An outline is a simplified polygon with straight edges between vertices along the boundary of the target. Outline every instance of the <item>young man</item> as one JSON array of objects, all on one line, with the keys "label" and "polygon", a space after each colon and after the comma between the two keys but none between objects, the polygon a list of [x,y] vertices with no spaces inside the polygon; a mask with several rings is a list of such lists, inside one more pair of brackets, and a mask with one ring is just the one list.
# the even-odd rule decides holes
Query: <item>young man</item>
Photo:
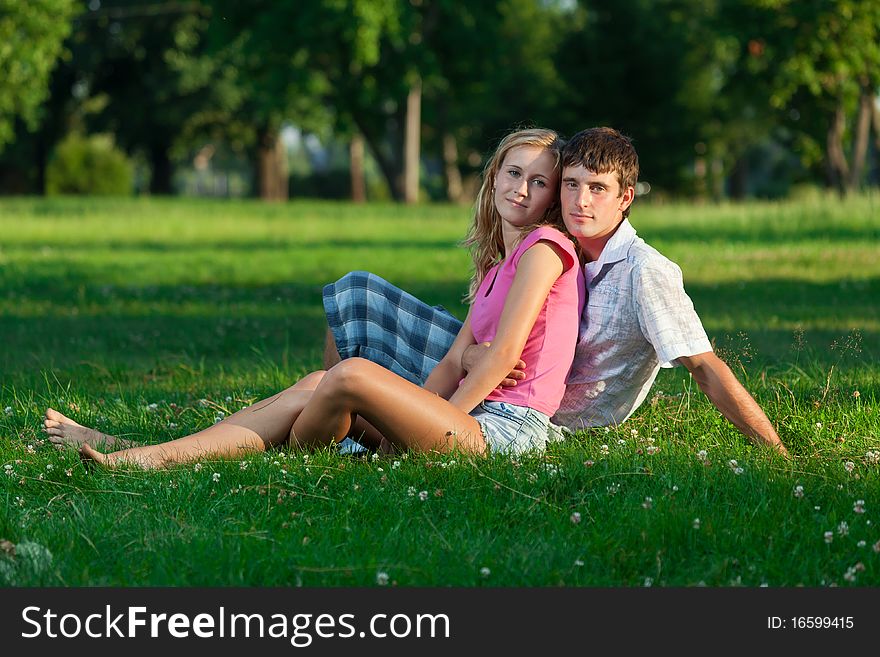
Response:
[{"label": "young man", "polygon": [[[570,430],[623,423],[645,399],[660,368],[681,365],[690,371],[702,391],[728,420],[753,441],[788,453],[766,415],[725,364],[714,352],[684,287],[680,268],[640,239],[628,219],[638,175],[638,158],[630,140],[611,128],[601,127],[578,132],[566,145],[562,154],[561,208],[566,225],[586,256],[585,273],[589,298],[582,314],[577,349],[562,405],[552,421]],[[324,305],[329,327],[325,352],[325,367],[352,356],[366,357],[417,383],[421,383],[451,345],[461,323],[440,308],[433,308],[368,272],[353,272],[324,288]],[[464,370],[470,370],[485,351],[485,345],[474,345],[462,356]],[[523,374],[515,369],[501,385],[513,385]]]}]

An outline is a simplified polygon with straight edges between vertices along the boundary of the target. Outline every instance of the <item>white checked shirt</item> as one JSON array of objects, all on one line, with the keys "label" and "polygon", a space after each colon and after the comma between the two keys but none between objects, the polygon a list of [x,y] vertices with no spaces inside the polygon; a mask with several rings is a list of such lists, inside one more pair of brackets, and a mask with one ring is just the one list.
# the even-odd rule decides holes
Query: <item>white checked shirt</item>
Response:
[{"label": "white checked shirt", "polygon": [[673,367],[678,357],[691,356],[713,350],[691,300],[685,292],[680,268],[638,237],[628,220],[624,220],[605,246],[598,260],[585,265],[588,299],[581,318],[578,343],[564,398],[552,422],[575,430],[588,427],[614,425],[624,422],[645,399],[661,367]]}]

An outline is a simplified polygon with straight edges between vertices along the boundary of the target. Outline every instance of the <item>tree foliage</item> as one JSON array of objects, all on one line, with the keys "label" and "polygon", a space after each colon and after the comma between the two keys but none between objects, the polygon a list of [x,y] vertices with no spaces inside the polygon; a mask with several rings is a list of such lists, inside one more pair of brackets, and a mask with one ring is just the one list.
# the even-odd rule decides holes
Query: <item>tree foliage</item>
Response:
[{"label": "tree foliage", "polygon": [[63,43],[71,31],[71,21],[78,8],[76,0],[0,0],[0,149],[13,138],[15,117],[21,118],[32,130],[38,124],[40,106],[47,98],[49,77],[58,60],[64,53]]}]

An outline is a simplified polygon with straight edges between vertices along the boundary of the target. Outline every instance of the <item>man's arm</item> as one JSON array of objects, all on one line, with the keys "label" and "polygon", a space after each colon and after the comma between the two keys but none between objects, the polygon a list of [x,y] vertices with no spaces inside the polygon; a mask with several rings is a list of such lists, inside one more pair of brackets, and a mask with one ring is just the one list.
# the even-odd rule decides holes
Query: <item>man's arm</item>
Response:
[{"label": "man's arm", "polygon": [[688,357],[681,357],[677,359],[693,376],[700,388],[724,416],[740,430],[743,434],[757,443],[772,447],[787,457],[788,452],[766,415],[754,399],[737,379],[728,366],[712,351]]}]

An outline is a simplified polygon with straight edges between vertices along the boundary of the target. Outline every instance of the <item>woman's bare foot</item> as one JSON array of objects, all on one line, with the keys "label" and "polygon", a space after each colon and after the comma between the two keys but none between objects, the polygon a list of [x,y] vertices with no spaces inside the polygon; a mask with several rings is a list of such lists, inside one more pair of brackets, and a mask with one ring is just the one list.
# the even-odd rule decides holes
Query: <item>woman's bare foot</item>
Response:
[{"label": "woman's bare foot", "polygon": [[133,450],[125,450],[109,453],[100,452],[85,442],[79,448],[80,457],[86,465],[96,464],[108,468],[115,468],[121,466],[135,466],[145,469],[152,469],[163,466],[161,458],[157,460],[149,456],[149,448],[144,448]]},{"label": "woman's bare foot", "polygon": [[86,443],[82,443],[79,450],[82,460],[88,462],[93,462],[100,465],[108,465],[108,459],[106,454],[99,452]]},{"label": "woman's bare foot", "polygon": [[121,447],[129,441],[122,441],[114,436],[109,435],[81,425],[53,409],[48,407],[45,414],[43,424],[43,431],[47,434],[50,441],[57,445],[64,445],[79,448],[85,444],[93,448],[100,444],[110,447]]}]

